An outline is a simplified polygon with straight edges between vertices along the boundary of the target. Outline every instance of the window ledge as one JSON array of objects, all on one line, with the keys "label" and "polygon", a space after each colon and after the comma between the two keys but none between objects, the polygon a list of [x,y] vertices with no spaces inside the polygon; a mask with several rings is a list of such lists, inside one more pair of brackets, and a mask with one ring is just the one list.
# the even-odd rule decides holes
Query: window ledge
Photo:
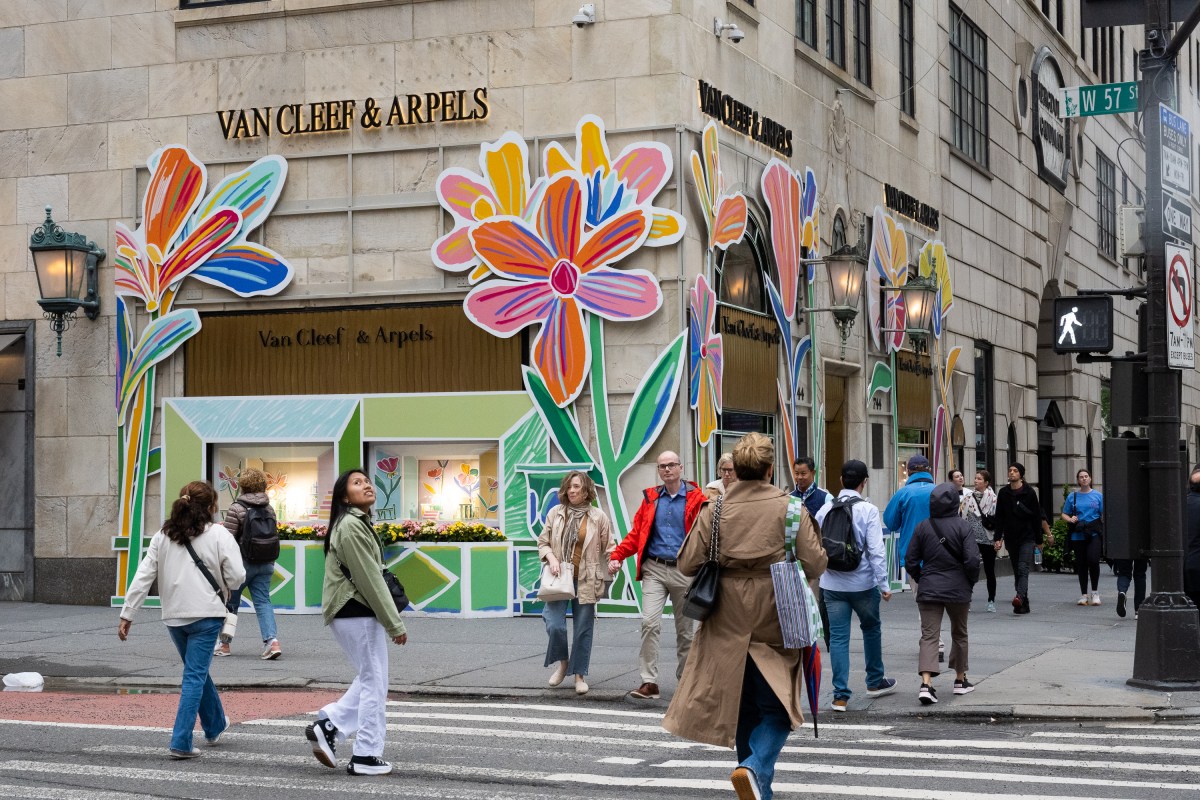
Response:
[{"label": "window ledge", "polygon": [[741,17],[756,26],[761,22],[760,13],[756,7],[747,4],[738,0],[726,0],[726,9]]},{"label": "window ledge", "polygon": [[906,128],[913,133],[916,134],[920,133],[921,128],[915,118],[911,116],[906,112],[900,111],[899,119],[901,126]]},{"label": "window ledge", "polygon": [[176,9],[174,21],[177,27],[184,27],[234,21],[261,19],[285,16],[296,16],[337,10],[339,11],[411,3],[415,0],[261,0],[254,2],[183,9]]},{"label": "window ledge", "polygon": [[963,163],[972,169],[990,180],[995,180],[995,175],[988,168],[971,158],[951,142],[943,137],[942,138],[943,142],[948,146],[950,155]]},{"label": "window ledge", "polygon": [[839,67],[834,66],[829,63],[827,58],[823,57],[798,38],[794,38],[794,52],[838,84],[840,88],[846,90],[867,103],[874,105],[878,98],[877,93],[870,87],[860,83]]}]

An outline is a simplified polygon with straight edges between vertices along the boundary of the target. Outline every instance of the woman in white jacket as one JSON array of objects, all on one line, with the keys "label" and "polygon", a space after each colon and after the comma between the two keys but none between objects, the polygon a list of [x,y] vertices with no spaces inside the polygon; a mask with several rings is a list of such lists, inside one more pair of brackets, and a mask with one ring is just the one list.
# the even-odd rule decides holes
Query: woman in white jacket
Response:
[{"label": "woman in white jacket", "polygon": [[154,535],[126,595],[117,634],[123,642],[127,638],[135,612],[142,605],[152,584],[157,578],[160,594],[162,618],[183,661],[182,684],[178,710],[169,747],[172,759],[199,757],[200,751],[193,747],[193,729],[198,714],[207,744],[216,745],[229,724],[215,686],[209,674],[214,648],[225,618],[229,587],[241,587],[246,574],[236,542],[221,525],[211,522],[217,511],[217,494],[209,483],[195,480],[183,488],[161,530]]}]

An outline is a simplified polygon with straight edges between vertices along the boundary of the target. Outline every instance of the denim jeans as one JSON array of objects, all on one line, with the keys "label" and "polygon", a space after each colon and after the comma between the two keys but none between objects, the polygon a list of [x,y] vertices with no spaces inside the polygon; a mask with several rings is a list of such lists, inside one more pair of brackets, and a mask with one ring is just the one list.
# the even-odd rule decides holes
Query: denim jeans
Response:
[{"label": "denim jeans", "polygon": [[1113,568],[1117,578],[1117,593],[1127,593],[1131,581],[1135,588],[1135,595],[1133,601],[1133,606],[1135,613],[1146,597],[1148,559],[1114,559]]},{"label": "denim jeans", "polygon": [[858,616],[863,637],[867,688],[877,686],[886,677],[882,655],[882,631],[880,613],[880,591],[876,586],[870,589],[854,592],[842,592],[825,589],[822,593],[828,611],[830,635],[829,653],[833,674],[832,680],[835,699],[849,699],[852,693],[849,687],[849,653],[851,610]]},{"label": "denim jeans", "polygon": [[772,800],[772,784],[776,761],[791,731],[791,720],[786,710],[749,655],[747,655],[735,737],[735,746],[739,765],[754,771],[762,799]]},{"label": "denim jeans", "polygon": [[[587,676],[589,668],[592,646],[596,604],[580,604],[577,599],[545,602],[543,615],[548,641],[545,666],[569,659],[567,674]],[[568,648],[566,624],[566,611],[570,604],[573,621],[573,635],[568,657]]]},{"label": "denim jeans", "polygon": [[1031,538],[1023,541],[1013,549],[1009,548],[1009,555],[1013,566],[1015,594],[1023,599],[1028,599],[1029,576],[1033,563],[1035,543]]},{"label": "denim jeans", "polygon": [[278,637],[275,617],[270,599],[271,584],[275,569],[275,562],[262,564],[245,563],[246,578],[244,583],[231,597],[227,607],[232,612],[236,612],[240,604],[243,590],[249,587],[262,639],[265,644]]},{"label": "denim jeans", "polygon": [[171,638],[183,661],[183,669],[180,699],[170,745],[174,750],[189,751],[193,748],[193,731],[198,714],[205,736],[211,739],[225,728],[225,714],[216,688],[209,674],[215,645],[224,621],[222,617],[200,619],[185,626],[167,626]]}]

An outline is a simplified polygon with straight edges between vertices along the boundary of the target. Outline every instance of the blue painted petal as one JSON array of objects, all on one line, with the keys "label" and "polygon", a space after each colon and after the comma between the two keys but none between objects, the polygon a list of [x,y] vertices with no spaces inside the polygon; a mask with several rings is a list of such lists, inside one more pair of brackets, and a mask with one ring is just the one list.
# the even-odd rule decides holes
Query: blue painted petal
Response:
[{"label": "blue painted petal", "polygon": [[793,388],[800,385],[800,374],[805,359],[811,349],[812,343],[811,336],[806,336],[798,342],[795,350],[792,373],[793,379]]},{"label": "blue painted petal", "polygon": [[272,250],[261,245],[243,243],[223,248],[189,275],[194,278],[226,289],[243,297],[277,294],[290,282],[294,273],[293,267]]},{"label": "blue painted petal", "polygon": [[114,400],[115,406],[119,411],[121,404],[121,398],[125,388],[120,378],[124,375],[131,356],[131,347],[132,331],[126,302],[121,295],[116,295],[117,306],[116,311],[116,374],[119,378],[115,382],[115,393]]},{"label": "blue painted petal", "polygon": [[602,177],[599,169],[587,179],[587,204],[585,217],[587,224],[591,227],[598,227],[601,223],[603,216],[600,206],[603,192],[601,183]]},{"label": "blue painted petal", "polygon": [[[780,329],[785,358],[785,364],[794,364],[795,360],[794,353],[795,346],[792,340],[790,320],[785,313],[783,303],[778,290],[772,281],[766,281],[767,288],[773,314]],[[795,397],[795,385],[794,378],[789,373],[789,378],[791,382],[791,397]]]}]

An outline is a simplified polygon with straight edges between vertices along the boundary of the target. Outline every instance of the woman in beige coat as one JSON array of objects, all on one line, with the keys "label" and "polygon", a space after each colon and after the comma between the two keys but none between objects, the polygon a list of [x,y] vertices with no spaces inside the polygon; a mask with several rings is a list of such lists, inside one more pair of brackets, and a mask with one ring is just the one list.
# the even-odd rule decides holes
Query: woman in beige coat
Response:
[{"label": "woman in beige coat", "polygon": [[[586,694],[589,688],[586,682],[592,646],[596,603],[607,594],[610,583],[608,562],[616,545],[608,517],[593,504],[596,499],[595,484],[585,472],[573,471],[565,476],[559,490],[559,504],[551,509],[538,542],[540,560],[546,563],[552,575],[559,576],[563,563],[571,563],[574,569],[576,597],[570,600],[547,601],[542,614],[549,639],[545,665],[558,664],[547,683],[552,687],[560,685],[567,674],[574,674],[576,694]],[[566,614],[569,604],[573,620],[573,640],[568,654]]]},{"label": "woman in beige coat", "polygon": [[[771,484],[775,451],[769,438],[753,432],[739,440],[732,453],[738,480],[723,495],[718,541],[721,570],[716,609],[699,627],[680,683],[664,719],[662,727],[677,736],[717,746],[736,747],[739,765],[730,776],[739,800],[770,799],[774,765],[789,732],[803,723],[801,704],[805,691],[799,651],[783,649],[769,565],[785,558],[785,518],[790,495]],[[694,575],[707,559],[715,502],[707,499],[679,553],[678,567],[685,575]],[[811,583],[825,570],[827,558],[814,523],[806,511],[802,513],[795,553]]]}]

